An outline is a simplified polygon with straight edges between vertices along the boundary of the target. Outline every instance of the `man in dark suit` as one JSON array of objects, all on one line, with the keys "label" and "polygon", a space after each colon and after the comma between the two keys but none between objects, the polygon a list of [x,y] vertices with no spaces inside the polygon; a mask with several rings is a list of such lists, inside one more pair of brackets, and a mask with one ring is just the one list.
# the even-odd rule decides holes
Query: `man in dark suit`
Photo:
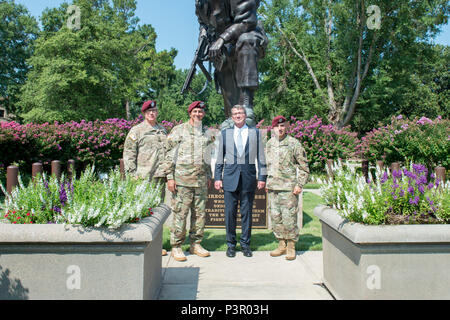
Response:
[{"label": "man in dark suit", "polygon": [[[259,130],[254,127],[248,127],[246,123],[246,111],[243,106],[237,105],[232,108],[231,113],[234,127],[222,130],[220,137],[214,176],[215,182],[215,187],[218,191],[223,188],[224,192],[225,208],[226,232],[227,242],[228,248],[226,253],[228,257],[234,257],[236,253],[236,225],[238,202],[240,205],[240,210],[242,217],[242,234],[240,240],[241,246],[244,256],[251,257],[250,243],[252,222],[252,209],[256,188],[260,189],[264,189],[267,175],[265,161],[263,141]],[[258,165],[258,179],[256,176],[256,162]]]}]

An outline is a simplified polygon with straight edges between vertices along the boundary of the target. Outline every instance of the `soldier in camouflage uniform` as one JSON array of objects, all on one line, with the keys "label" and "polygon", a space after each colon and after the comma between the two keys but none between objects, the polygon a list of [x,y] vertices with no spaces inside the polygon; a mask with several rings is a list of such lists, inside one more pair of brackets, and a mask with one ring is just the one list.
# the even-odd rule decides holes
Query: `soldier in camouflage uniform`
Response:
[{"label": "soldier in camouflage uniform", "polygon": [[[124,146],[123,157],[125,169],[126,173],[137,178],[148,179],[155,182],[162,189],[161,200],[163,203],[165,196],[165,176],[162,165],[165,159],[166,138],[167,134],[166,129],[157,123],[158,109],[155,101],[146,101],[143,105],[141,110],[144,117],[144,121],[138,125],[134,126],[127,135]],[[166,251],[162,249],[162,255],[167,255]]]},{"label": "soldier in camouflage uniform", "polygon": [[269,254],[274,257],[286,254],[286,260],[293,260],[296,258],[295,245],[299,237],[299,231],[297,221],[298,207],[298,196],[302,191],[303,185],[307,182],[309,171],[306,153],[300,142],[296,139],[286,134],[287,125],[286,118],[279,116],[273,119],[272,125],[274,134],[268,142],[266,146],[266,157],[268,174],[266,187],[268,194],[269,209],[272,222],[272,228],[275,236],[279,241],[279,247]]},{"label": "soldier in camouflage uniform", "polygon": [[206,158],[208,150],[212,150],[214,140],[202,124],[202,120],[205,114],[205,104],[199,100],[189,106],[188,110],[190,120],[173,128],[168,137],[168,149],[166,159],[166,169],[168,189],[173,193],[172,207],[173,217],[170,240],[172,248],[172,255],[176,261],[187,261],[181,247],[186,237],[186,221],[190,210],[191,212],[190,229],[189,236],[191,245],[190,253],[203,257],[207,257],[211,254],[200,245],[204,235],[205,219],[205,209],[207,194],[207,190],[211,177],[210,165]]},{"label": "soldier in camouflage uniform", "polygon": [[[133,127],[127,135],[124,146],[123,156],[126,173],[138,178],[153,180],[159,184],[165,184],[165,175],[161,166],[165,159],[165,151],[167,139],[167,134],[166,129],[157,123],[158,108],[155,101],[148,101],[143,104],[142,110],[145,120],[141,123]],[[163,189],[162,201],[164,201],[164,187]]]}]

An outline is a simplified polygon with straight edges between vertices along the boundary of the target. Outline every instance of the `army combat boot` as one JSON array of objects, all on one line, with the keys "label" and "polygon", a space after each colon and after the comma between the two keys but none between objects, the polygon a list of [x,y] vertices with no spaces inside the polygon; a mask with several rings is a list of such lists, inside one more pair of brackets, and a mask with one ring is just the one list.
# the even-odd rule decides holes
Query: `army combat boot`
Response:
[{"label": "army combat boot", "polygon": [[282,256],[280,255],[286,254],[287,247],[286,246],[286,240],[282,239],[283,240],[279,240],[279,247],[274,250],[270,252],[270,256],[275,257]]},{"label": "army combat boot", "polygon": [[186,256],[185,256],[183,251],[182,251],[181,247],[173,247],[172,250],[171,254],[173,258],[177,261],[182,262],[187,260]]},{"label": "army combat boot", "polygon": [[203,248],[200,244],[196,243],[192,244],[191,244],[190,248],[190,252],[191,254],[195,254],[198,256],[202,257],[206,257],[210,256],[210,252]]},{"label": "army combat boot", "polygon": [[287,245],[286,260],[295,260],[296,258],[295,241],[293,240],[287,240]]}]

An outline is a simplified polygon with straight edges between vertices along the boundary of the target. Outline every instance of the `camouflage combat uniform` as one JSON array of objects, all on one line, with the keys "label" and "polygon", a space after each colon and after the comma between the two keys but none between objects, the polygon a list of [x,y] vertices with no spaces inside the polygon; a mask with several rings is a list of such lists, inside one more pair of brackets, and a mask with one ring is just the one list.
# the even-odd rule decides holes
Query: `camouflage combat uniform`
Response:
[{"label": "camouflage combat uniform", "polygon": [[205,209],[207,194],[207,186],[208,182],[211,178],[211,172],[208,152],[209,154],[212,149],[214,139],[209,134],[204,126],[198,127],[194,127],[188,121],[173,128],[168,137],[168,146],[165,169],[167,176],[167,180],[175,180],[177,190],[172,200],[172,205],[173,219],[170,240],[172,247],[178,247],[183,244],[186,236],[186,221],[190,210],[191,212],[191,224],[189,236],[191,244],[199,243],[203,240],[205,221]]},{"label": "camouflage combat uniform", "polygon": [[266,157],[268,174],[266,186],[268,190],[269,211],[272,222],[272,227],[275,237],[279,240],[291,240],[298,241],[299,231],[297,222],[298,204],[298,197],[293,194],[295,186],[302,187],[307,182],[309,171],[306,153],[300,142],[296,139],[288,135],[280,140],[276,137],[272,137],[268,142],[266,146]]},{"label": "camouflage combat uniform", "polygon": [[154,127],[144,120],[142,123],[133,127],[127,135],[124,146],[123,156],[125,168],[125,172],[138,178],[150,179],[161,185],[162,191],[162,201],[164,201],[165,193],[165,174],[162,165],[165,161],[167,138],[167,132],[165,128],[158,124]]}]

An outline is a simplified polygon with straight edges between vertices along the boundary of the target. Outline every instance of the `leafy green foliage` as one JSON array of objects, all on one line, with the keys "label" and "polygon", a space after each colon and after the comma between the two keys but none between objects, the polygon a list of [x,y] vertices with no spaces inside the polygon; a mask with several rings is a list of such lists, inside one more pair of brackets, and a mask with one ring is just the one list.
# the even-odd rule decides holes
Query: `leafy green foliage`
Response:
[{"label": "leafy green foliage", "polygon": [[27,61],[31,56],[33,52],[33,43],[39,31],[37,21],[29,14],[27,9],[23,5],[17,4],[11,0],[1,0],[0,5],[0,97],[7,98],[3,101],[0,101],[10,112],[15,112],[15,105],[19,97],[19,93],[20,88],[24,83],[30,67]]},{"label": "leafy green foliage", "polygon": [[42,21],[44,30],[36,41],[36,51],[28,63],[34,66],[23,89],[20,103],[23,120],[35,122],[81,120],[92,120],[126,116],[125,104],[140,104],[145,97],[145,91],[161,89],[163,79],[168,79],[174,71],[173,62],[176,51],[157,53],[155,49],[156,34],[150,25],[137,25],[138,19],[133,17],[137,2],[133,0],[119,1],[108,1],[76,0],[72,3],[81,8],[81,30],[72,30],[67,27],[67,4],[62,4],[60,8],[44,11]]},{"label": "leafy green foliage", "polygon": [[[262,82],[257,97],[257,115],[262,118],[279,114],[301,118],[310,118],[315,115],[341,127],[351,124],[353,129],[361,133],[372,129],[378,122],[389,120],[391,115],[400,113],[410,116],[448,116],[448,49],[430,44],[431,40],[448,20],[449,9],[447,0],[420,1],[356,0],[323,1],[307,0],[263,0],[260,13],[271,42],[265,59],[261,62]],[[366,21],[371,18],[365,10],[371,5],[377,5],[381,11],[380,29],[369,28]]]}]

